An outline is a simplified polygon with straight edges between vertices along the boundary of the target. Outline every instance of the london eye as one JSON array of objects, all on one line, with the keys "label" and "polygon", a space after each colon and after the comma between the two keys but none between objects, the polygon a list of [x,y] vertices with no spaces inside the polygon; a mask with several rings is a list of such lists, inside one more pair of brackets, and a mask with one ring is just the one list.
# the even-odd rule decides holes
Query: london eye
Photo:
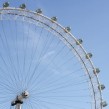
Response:
[{"label": "london eye", "polygon": [[33,11],[26,9],[26,5],[22,4],[18,7],[13,7],[6,1],[0,9],[0,108],[5,109],[48,109],[104,109],[102,108],[108,105],[102,96],[102,92],[105,88],[105,85],[100,83],[98,76],[100,69],[94,66],[93,62],[91,61],[92,53],[88,52],[84,49],[82,45],[83,41],[82,39],[76,39],[71,33],[71,27],[64,27],[59,24],[56,17],[49,18],[43,14],[41,9],[37,9]]}]

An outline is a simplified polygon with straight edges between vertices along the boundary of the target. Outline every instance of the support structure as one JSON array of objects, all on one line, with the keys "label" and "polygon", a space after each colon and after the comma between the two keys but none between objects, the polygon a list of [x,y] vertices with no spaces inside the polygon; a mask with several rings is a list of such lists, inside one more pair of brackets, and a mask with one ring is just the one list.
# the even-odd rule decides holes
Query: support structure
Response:
[{"label": "support structure", "polygon": [[16,105],[15,109],[21,109],[21,104],[19,103],[17,104]]}]

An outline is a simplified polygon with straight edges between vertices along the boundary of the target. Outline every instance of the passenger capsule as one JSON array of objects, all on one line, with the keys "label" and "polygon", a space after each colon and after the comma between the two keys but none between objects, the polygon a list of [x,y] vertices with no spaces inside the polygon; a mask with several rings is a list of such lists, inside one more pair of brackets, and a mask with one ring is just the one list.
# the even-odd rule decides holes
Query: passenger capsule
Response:
[{"label": "passenger capsule", "polygon": [[65,27],[65,29],[64,29],[66,33],[70,32],[71,30],[71,28],[69,27]]},{"label": "passenger capsule", "polygon": [[41,9],[37,9],[36,11],[38,14],[42,14],[42,10]]},{"label": "passenger capsule", "polygon": [[25,9],[26,7],[26,5],[25,4],[21,4],[20,7],[21,9]]},{"label": "passenger capsule", "polygon": [[9,7],[9,2],[5,2],[3,5],[4,9],[5,8]]},{"label": "passenger capsule", "polygon": [[105,88],[106,87],[102,84],[98,86],[99,91],[100,90],[104,90]]},{"label": "passenger capsule", "polygon": [[52,17],[51,20],[53,22],[57,21],[57,17]]},{"label": "passenger capsule", "polygon": [[106,101],[104,101],[101,103],[102,107],[106,107],[108,105]]},{"label": "passenger capsule", "polygon": [[83,43],[83,40],[82,39],[78,39],[76,42],[77,45],[79,45]]},{"label": "passenger capsule", "polygon": [[86,59],[90,59],[92,57],[92,53],[88,53],[87,55],[86,53]]},{"label": "passenger capsule", "polygon": [[100,71],[100,69],[98,68],[96,68],[93,70],[94,74],[98,74]]}]

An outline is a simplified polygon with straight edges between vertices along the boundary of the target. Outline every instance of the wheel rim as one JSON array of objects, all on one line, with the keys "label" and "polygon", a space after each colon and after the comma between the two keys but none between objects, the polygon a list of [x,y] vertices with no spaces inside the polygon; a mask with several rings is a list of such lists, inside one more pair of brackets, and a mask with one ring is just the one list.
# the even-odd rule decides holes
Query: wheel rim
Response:
[{"label": "wheel rim", "polygon": [[[54,63],[55,69],[54,67],[55,71],[58,65],[58,70],[61,66],[63,70],[60,72],[64,72],[65,68],[65,66],[59,65],[58,61],[65,63],[63,59],[67,58],[66,63],[69,59],[70,60],[68,57],[72,56],[74,57],[76,56],[79,60],[77,63],[75,59],[75,67],[78,62],[81,63],[82,64],[82,68],[81,67],[79,63],[79,65],[77,69],[73,70],[75,72],[73,73],[81,71],[82,73],[82,69],[85,70],[86,73],[84,75],[80,74],[82,75],[85,81],[81,81],[81,78],[79,83],[77,80],[77,85],[83,83],[87,82],[89,83],[89,87],[91,95],[92,101],[90,98],[90,102],[86,102],[87,101],[86,96],[79,96],[80,98],[78,99],[74,97],[77,97],[78,93],[74,94],[70,99],[67,105],[65,105],[65,101],[61,101],[59,102],[63,104],[63,107],[61,106],[61,108],[66,108],[66,106],[70,105],[73,106],[75,104],[77,109],[82,109],[80,105],[78,108],[77,102],[71,105],[71,100],[73,99],[74,101],[74,98],[78,100],[76,101],[80,103],[78,104],[82,104],[81,101],[78,101],[81,98],[81,97],[85,97],[85,105],[83,108],[88,107],[89,103],[90,105],[90,109],[92,105],[92,109],[102,109],[102,107],[100,104],[102,101],[101,90],[97,89],[100,84],[97,75],[92,72],[95,68],[93,65],[92,61],[90,59],[86,59],[86,52],[82,46],[76,44],[77,41],[75,37],[70,33],[65,31],[65,29],[60,25],[56,22],[52,22],[51,19],[48,18],[41,14],[37,14],[37,13],[26,10],[17,9],[13,8],[8,8],[4,9],[0,10],[1,15],[1,19],[0,24],[1,22],[1,27],[0,27],[2,31],[1,36],[1,47],[2,47],[4,51],[1,51],[1,59],[5,66],[1,66],[5,68],[7,64],[5,63],[9,61],[9,63],[11,67],[15,73],[13,73],[13,76],[9,75],[11,79],[14,78],[14,83],[15,81],[17,82],[13,84],[17,86],[15,90],[20,89],[20,91],[15,91],[15,94],[11,97],[14,98],[18,94],[25,90],[29,90],[27,86],[31,87],[31,77],[35,79],[37,78],[33,77],[37,74],[35,72],[31,74],[27,73],[26,77],[25,79],[25,75],[23,75],[21,80],[21,75],[20,68],[22,65],[22,72],[26,70],[28,64],[25,63],[30,63],[29,60],[25,59],[25,55],[27,59],[27,55],[28,55],[28,59],[32,59],[33,55],[27,54],[28,50],[28,53],[33,53],[36,50],[40,51],[39,52],[39,61],[37,57],[34,58],[36,59],[38,63],[33,64],[29,64],[28,68],[31,68],[30,67],[38,64],[38,66],[40,65],[41,67],[39,71],[43,68],[45,70],[44,66],[40,64],[43,59],[42,58],[46,53],[47,52],[49,53],[46,62],[50,59],[52,60],[50,56],[54,55],[57,49],[57,56],[60,52],[61,54],[62,55],[55,59],[58,60]],[[32,37],[30,37],[30,30],[32,30],[37,31],[33,35],[37,34],[38,36],[36,39],[34,36],[32,41]],[[11,26],[12,24],[13,26],[14,27],[10,27],[11,34],[15,32],[12,31],[15,30],[16,31],[14,35],[9,35],[7,29],[7,24],[9,28],[9,22]],[[50,105],[51,99],[52,98],[53,100],[52,96],[44,96],[43,99],[47,97],[50,97],[49,101],[48,98],[46,99]],[[32,108],[33,104],[32,102],[32,107],[29,103],[30,99],[22,106],[25,107],[28,103],[29,105],[28,106]],[[41,104],[44,106],[36,105],[40,108],[44,108],[45,105],[46,109],[48,107],[44,104]],[[46,50],[47,45],[48,47],[53,46],[57,48],[52,48],[53,50],[49,48]],[[33,45],[40,45],[39,47],[33,48]],[[18,41],[18,40],[22,40],[21,44],[19,46]],[[9,39],[13,39],[14,44],[13,45],[11,40],[9,43]],[[3,60],[5,56],[9,59],[4,61]],[[60,108],[59,104],[57,104],[55,100],[54,100],[54,104],[59,106]],[[6,82],[7,81],[1,80],[1,84]],[[29,50],[30,44],[32,44],[31,50]],[[16,56],[13,52],[13,48],[15,50],[16,54]],[[66,57],[62,58],[63,54],[66,54]],[[40,39],[43,43],[43,45],[39,44],[39,41],[41,44]],[[13,59],[16,59],[15,63],[13,64]],[[70,77],[65,80],[67,81],[71,79]],[[27,38],[24,38],[25,34],[27,34]],[[70,56],[67,56],[66,52],[67,51]],[[55,95],[54,99],[57,97],[58,101],[59,95],[58,97]],[[21,58],[22,56],[19,63],[19,58],[21,54]],[[23,80],[27,81],[28,79],[28,83],[24,82]],[[24,83],[30,85],[24,86]],[[42,45],[43,46],[41,50],[39,49]],[[21,30],[17,30],[20,26]],[[21,36],[17,35],[21,32]],[[22,50],[22,54],[18,53],[19,51],[21,52]],[[18,67],[12,67],[12,66],[16,65]],[[55,82],[55,86],[59,85]],[[61,95],[60,96],[61,100],[63,100]],[[73,54],[71,55],[71,51],[73,51]],[[74,65],[71,63],[67,65]],[[30,96],[32,96],[31,91],[30,92]],[[34,88],[33,85],[30,89]],[[44,42],[42,38],[42,36],[44,38]],[[57,45],[55,45],[55,42],[57,42]],[[71,68],[67,66],[67,68],[71,69]],[[2,68],[1,67],[2,72],[4,72]],[[75,78],[76,74],[75,74],[73,78]],[[20,80],[20,86],[18,83]],[[1,85],[1,88],[5,87]],[[64,100],[66,96],[69,96],[67,94],[64,98]],[[54,78],[57,80],[61,79],[60,78],[58,79]],[[2,76],[7,76],[3,74]],[[64,79],[65,77],[67,75],[64,75]],[[60,49],[58,52],[58,48]],[[15,69],[17,68],[17,72]],[[42,80],[45,78],[44,76]],[[61,94],[63,93],[61,92],[59,93]],[[62,94],[64,95],[66,94],[64,93]],[[34,42],[32,45],[33,40]],[[51,70],[47,71],[50,72]],[[49,78],[49,75],[45,75],[48,76]],[[51,81],[53,78],[52,76]],[[47,62],[46,65],[48,65]],[[45,36],[43,35],[46,34]],[[9,45],[7,44],[10,43]],[[7,71],[9,70],[8,68]],[[25,71],[28,72],[30,71]],[[16,76],[17,73],[17,78]],[[29,79],[27,78],[30,77]],[[63,85],[65,84],[64,82]],[[20,87],[22,86],[23,88]],[[81,99],[84,100],[83,98]],[[37,101],[39,104],[38,100]],[[71,108],[70,106],[68,107]]]}]

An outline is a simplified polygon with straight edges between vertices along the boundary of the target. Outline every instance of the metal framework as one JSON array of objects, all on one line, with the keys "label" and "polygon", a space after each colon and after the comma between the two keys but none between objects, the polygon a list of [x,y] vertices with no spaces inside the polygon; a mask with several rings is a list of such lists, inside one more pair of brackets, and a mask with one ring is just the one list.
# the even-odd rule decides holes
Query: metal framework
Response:
[{"label": "metal framework", "polygon": [[[19,20],[35,24],[36,25],[44,28],[45,29],[46,29],[59,38],[65,45],[69,47],[78,59],[83,67],[85,72],[88,77],[90,82],[89,83],[89,88],[91,93],[92,99],[92,109],[102,109],[102,99],[101,88],[98,88],[99,85],[100,87],[100,83],[98,77],[97,71],[92,62],[90,58],[92,57],[85,51],[85,50],[78,40],[65,28],[52,19],[47,17],[42,14],[28,10],[19,8],[13,8],[10,7],[6,8],[0,9],[0,20]],[[21,109],[21,104],[17,103],[16,108],[17,109]],[[25,97],[21,97],[22,99]],[[15,100],[16,102],[16,99]]]}]

